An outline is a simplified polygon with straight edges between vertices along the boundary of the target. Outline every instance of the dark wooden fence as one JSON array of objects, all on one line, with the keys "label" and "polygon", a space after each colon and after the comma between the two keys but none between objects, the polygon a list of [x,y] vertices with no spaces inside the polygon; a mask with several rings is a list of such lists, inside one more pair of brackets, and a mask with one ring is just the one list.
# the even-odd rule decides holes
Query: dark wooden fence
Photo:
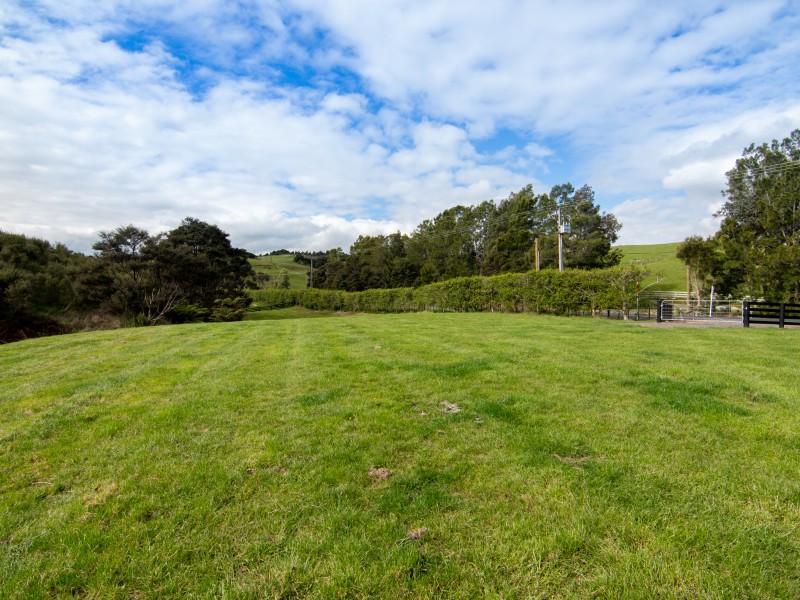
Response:
[{"label": "dark wooden fence", "polygon": [[745,301],[743,307],[743,326],[748,327],[752,324],[777,324],[781,329],[786,325],[800,325],[800,304],[777,303],[765,302],[751,302]]}]

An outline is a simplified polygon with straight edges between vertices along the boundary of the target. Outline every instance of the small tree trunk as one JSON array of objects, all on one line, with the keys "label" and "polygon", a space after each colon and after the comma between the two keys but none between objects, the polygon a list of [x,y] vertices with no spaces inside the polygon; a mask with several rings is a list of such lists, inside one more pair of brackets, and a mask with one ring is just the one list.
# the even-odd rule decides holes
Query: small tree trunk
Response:
[{"label": "small tree trunk", "polygon": [[694,270],[693,275],[694,285],[696,297],[695,305],[698,310],[701,305],[701,286],[700,288],[698,273]]}]

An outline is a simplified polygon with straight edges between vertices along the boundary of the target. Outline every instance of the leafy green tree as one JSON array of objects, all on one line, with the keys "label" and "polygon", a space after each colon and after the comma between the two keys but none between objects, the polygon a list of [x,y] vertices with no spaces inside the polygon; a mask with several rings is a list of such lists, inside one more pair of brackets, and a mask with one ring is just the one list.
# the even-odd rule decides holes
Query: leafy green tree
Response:
[{"label": "leafy green tree", "polygon": [[72,252],[61,244],[52,245],[47,241],[22,235],[0,232],[0,306],[6,306],[22,312],[31,312],[53,310],[60,310],[75,304],[79,299],[74,284],[77,273],[86,266],[86,257]]},{"label": "leafy green tree", "polygon": [[630,315],[630,310],[643,280],[649,273],[635,267],[619,267],[619,266],[607,270],[606,275],[611,288],[615,291],[616,300],[621,305],[624,320],[628,320]]},{"label": "leafy green tree", "polygon": [[676,256],[687,266],[687,294],[690,301],[694,290],[696,304],[699,306],[702,295],[709,293],[709,287],[715,283],[713,276],[718,269],[717,243],[712,239],[707,239],[695,235],[686,238],[676,249]]},{"label": "leafy green tree", "polygon": [[722,268],[726,287],[732,287],[737,280],[739,293],[772,300],[800,302],[800,128],[782,140],[746,148],[733,169],[727,173],[728,185],[723,194],[726,200],[718,215],[723,217],[721,228],[715,238],[724,256]]},{"label": "leafy green tree", "polygon": [[716,288],[721,295],[740,296],[749,294],[744,290],[743,283],[747,278],[748,266],[750,262],[749,256],[751,251],[753,232],[746,228],[736,224],[733,219],[724,219],[721,224],[720,231],[709,240],[715,246],[716,256],[712,275]]},{"label": "leafy green tree", "polygon": [[492,208],[485,203],[476,207],[455,206],[444,211],[431,220],[425,220],[416,229],[412,237],[415,248],[414,254],[420,269],[420,282],[425,283],[476,274],[485,251],[486,239],[486,223]]},{"label": "leafy green tree", "polygon": [[339,246],[328,251],[326,255],[326,260],[322,266],[315,272],[315,287],[329,289],[346,289],[343,282],[347,256]]},{"label": "leafy green tree", "polygon": [[151,237],[148,232],[131,224],[123,227],[120,227],[110,232],[102,231],[99,234],[99,241],[93,244],[93,249],[99,253],[103,257],[113,261],[122,261],[128,258],[140,256],[142,251],[147,244],[151,241]]},{"label": "leafy green tree", "polygon": [[617,241],[621,225],[612,214],[602,213],[595,201],[595,194],[590,186],[585,185],[563,200],[571,204],[563,209],[563,214],[570,224],[571,233],[564,238],[564,261],[566,267],[581,269],[595,269],[606,268],[618,265],[622,257],[622,251],[611,246]]},{"label": "leafy green tree", "polygon": [[413,250],[414,246],[412,239],[408,236],[397,232],[383,237],[385,276],[385,283],[384,287],[391,288],[407,287],[415,285],[419,278],[420,262],[415,258]]},{"label": "leafy green tree", "polygon": [[288,269],[282,268],[276,277],[275,282],[275,289],[290,289],[290,281]]},{"label": "leafy green tree", "polygon": [[89,295],[111,310],[125,316],[144,313],[148,321],[154,322],[163,318],[165,311],[173,307],[180,298],[176,298],[163,312],[160,306],[154,306],[156,297],[153,291],[159,285],[155,281],[154,264],[144,251],[155,242],[148,232],[133,225],[127,225],[111,231],[100,231],[98,240],[92,247],[99,259],[95,267],[84,274],[81,281]]},{"label": "leafy green tree", "polygon": [[367,289],[384,287],[386,265],[387,259],[385,249],[385,236],[360,236],[351,247],[349,256],[346,262],[345,279],[348,290],[357,291]]},{"label": "leafy green tree", "polygon": [[413,244],[409,237],[399,233],[386,236],[359,236],[350,249],[350,254],[346,255],[338,248],[330,250],[321,262],[321,268],[315,272],[315,287],[353,291],[361,291],[367,289],[400,287],[414,285],[419,275],[418,263],[412,255]]},{"label": "leafy green tree", "polygon": [[52,245],[47,241],[16,234],[0,232],[0,342],[57,333],[66,328],[61,322],[64,312],[79,305],[83,302],[77,282],[82,271],[88,268],[91,259],[80,254],[72,252],[61,244]]},{"label": "leafy green tree", "polygon": [[[484,244],[486,248],[480,267],[480,273],[486,275],[525,271],[535,267],[534,239],[541,240],[553,233],[555,226],[550,214],[553,204],[547,194],[538,195],[534,193],[532,185],[528,185],[500,201],[487,217],[485,226],[486,240]],[[546,242],[540,249],[547,246]]]},{"label": "leafy green tree", "polygon": [[491,249],[480,271],[485,274],[524,271],[535,267],[534,240],[539,239],[539,268],[558,268],[558,222],[557,215],[560,209],[563,222],[570,222],[572,233],[564,235],[564,261],[567,268],[588,269],[606,268],[617,265],[621,259],[621,251],[612,247],[618,236],[621,226],[613,215],[602,213],[595,201],[595,195],[590,186],[586,185],[577,190],[569,183],[553,186],[549,194],[535,195],[530,184],[499,204],[488,227],[491,238]]},{"label": "leafy green tree", "polygon": [[154,324],[166,319],[176,321],[240,318],[239,308],[249,302],[244,290],[246,284],[255,277],[248,260],[251,255],[244,250],[232,247],[227,235],[217,227],[192,218],[186,218],[176,230],[154,237],[143,230],[130,225],[108,232],[101,232],[99,241],[93,245],[99,264],[84,279],[85,286],[95,291],[107,307],[138,322]]},{"label": "leafy green tree", "polygon": [[189,216],[177,227],[148,247],[147,253],[158,265],[160,278],[176,283],[183,291],[187,302],[211,310],[217,300],[228,298],[245,298],[244,290],[248,279],[253,277],[254,273],[248,259],[253,256],[245,250],[232,247],[228,235],[215,225],[211,225]]}]

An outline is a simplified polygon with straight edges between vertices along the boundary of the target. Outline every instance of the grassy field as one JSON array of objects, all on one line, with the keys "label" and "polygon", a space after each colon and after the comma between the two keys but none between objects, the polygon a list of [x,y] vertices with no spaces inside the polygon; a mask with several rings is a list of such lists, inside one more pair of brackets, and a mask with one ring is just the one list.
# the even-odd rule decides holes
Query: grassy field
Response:
[{"label": "grassy field", "polygon": [[425,313],[263,321],[133,329],[37,339],[0,347],[0,598],[159,598],[170,597],[285,598],[800,598],[800,374],[796,363],[800,342],[797,331],[770,329],[665,329],[620,322],[501,314],[433,314]]},{"label": "grassy field", "polygon": [[[632,265],[640,266],[649,270],[652,274],[644,281],[645,285],[649,285],[648,290],[686,291],[686,267],[674,254],[679,243],[645,245],[626,245],[618,246],[623,252],[623,258],[620,264],[625,266]],[[663,278],[660,282],[656,283],[659,277]]]},{"label": "grassy field", "polygon": [[325,311],[316,311],[300,307],[293,307],[281,309],[276,309],[262,310],[257,306],[253,306],[244,316],[245,321],[281,320],[292,319],[325,318],[336,316],[336,313]]},{"label": "grassy field", "polygon": [[310,267],[294,262],[294,254],[285,255],[264,256],[249,260],[256,273],[260,272],[269,275],[273,284],[281,269],[284,268],[289,272],[290,289],[303,289],[307,287],[307,274]]},{"label": "grassy field", "polygon": [[[618,246],[623,252],[622,265],[636,265],[649,270],[652,274],[646,279],[645,284],[653,284],[648,289],[657,290],[686,291],[686,267],[675,255],[678,242],[675,243],[646,245],[628,245]],[[663,278],[659,283],[655,283],[658,277]]]}]

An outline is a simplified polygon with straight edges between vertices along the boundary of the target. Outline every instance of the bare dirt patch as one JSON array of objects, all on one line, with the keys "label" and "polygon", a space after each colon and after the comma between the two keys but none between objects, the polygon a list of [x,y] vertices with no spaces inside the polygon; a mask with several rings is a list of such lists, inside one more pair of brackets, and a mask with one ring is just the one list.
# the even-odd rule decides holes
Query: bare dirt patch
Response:
[{"label": "bare dirt patch", "polygon": [[85,507],[89,510],[95,509],[103,504],[118,493],[119,489],[118,485],[116,483],[108,482],[101,482],[94,489],[83,496],[83,500]]},{"label": "bare dirt patch", "polygon": [[457,404],[444,401],[439,404],[442,408],[442,412],[446,414],[453,414],[461,412],[461,408]]},{"label": "bare dirt patch", "polygon": [[388,479],[393,473],[390,469],[384,467],[380,468],[377,468],[371,465],[368,472],[369,477],[380,481]]}]

